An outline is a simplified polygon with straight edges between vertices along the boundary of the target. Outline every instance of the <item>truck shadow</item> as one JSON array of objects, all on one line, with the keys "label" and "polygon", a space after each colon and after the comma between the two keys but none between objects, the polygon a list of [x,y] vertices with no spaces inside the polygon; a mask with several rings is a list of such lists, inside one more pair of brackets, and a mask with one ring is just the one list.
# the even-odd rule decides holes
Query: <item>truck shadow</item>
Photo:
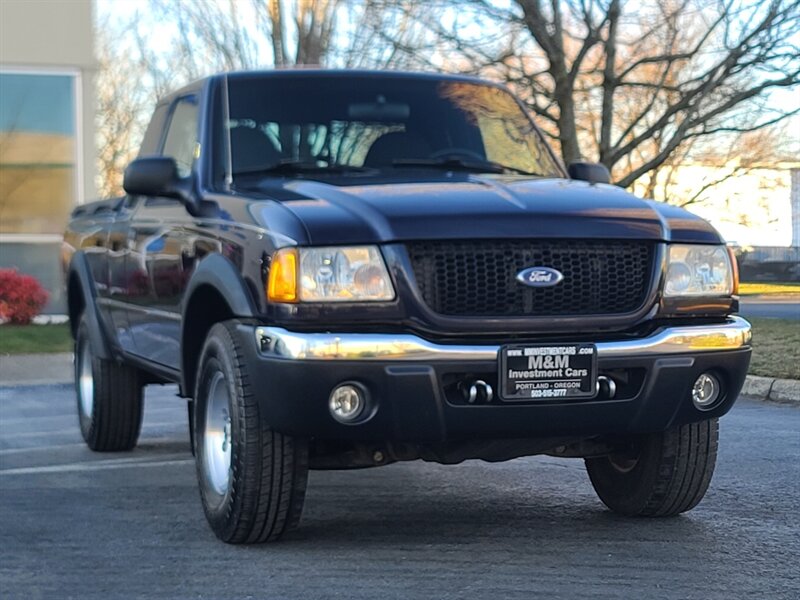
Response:
[{"label": "truck shadow", "polygon": [[366,481],[357,481],[358,473],[312,473],[304,517],[299,528],[284,539],[289,546],[312,544],[316,547],[337,547],[342,544],[381,548],[394,544],[412,547],[480,545],[480,553],[518,551],[540,554],[553,544],[582,553],[593,547],[592,552],[613,552],[635,540],[660,544],[697,542],[714,533],[702,517],[702,507],[677,518],[663,519],[625,518],[608,511],[596,497],[583,470],[582,463],[530,458],[525,460],[524,479],[519,476],[520,460],[503,466],[469,462],[454,468],[411,463],[359,473]]}]

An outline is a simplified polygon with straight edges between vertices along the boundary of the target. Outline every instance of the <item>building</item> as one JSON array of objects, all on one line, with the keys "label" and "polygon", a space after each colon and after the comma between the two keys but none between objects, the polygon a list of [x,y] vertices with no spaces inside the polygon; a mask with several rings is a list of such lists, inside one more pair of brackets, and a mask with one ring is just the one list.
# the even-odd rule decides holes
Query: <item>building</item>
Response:
[{"label": "building", "polygon": [[791,173],[791,194],[792,216],[792,246],[800,248],[800,169],[794,169]]},{"label": "building", "polygon": [[682,206],[711,222],[728,242],[743,246],[780,247],[800,246],[800,161],[789,161],[760,165],[744,165],[734,160],[726,164],[715,164],[699,162],[686,163],[659,170],[655,186],[649,186],[646,178],[635,185],[635,192],[646,196],[650,187],[653,198]]},{"label": "building", "polygon": [[65,313],[62,278],[58,261],[62,233],[72,207],[94,197],[94,74],[96,70],[93,40],[93,0],[1,0],[0,5],[0,268],[13,267],[37,277],[50,292],[50,300],[45,313]]}]

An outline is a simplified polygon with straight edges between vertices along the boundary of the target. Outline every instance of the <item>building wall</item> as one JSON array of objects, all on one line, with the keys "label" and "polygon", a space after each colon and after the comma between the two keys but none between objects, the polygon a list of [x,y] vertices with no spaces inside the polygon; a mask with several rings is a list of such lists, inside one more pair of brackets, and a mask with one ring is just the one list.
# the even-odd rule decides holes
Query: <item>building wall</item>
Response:
[{"label": "building wall", "polygon": [[800,168],[791,169],[791,195],[792,217],[792,245],[796,247],[800,247]]},{"label": "building wall", "polygon": [[[797,195],[799,164],[795,162],[745,167],[735,162],[724,165],[712,165],[700,163],[688,163],[661,170],[654,188],[654,199],[682,206],[712,223],[727,241],[746,246],[784,246],[797,245],[800,239],[795,231],[800,217]],[[640,194],[646,194],[647,181],[640,181],[633,190]]]},{"label": "building wall", "polygon": [[47,286],[51,300],[45,312],[64,312],[63,288],[58,278],[58,256],[61,234],[72,206],[95,198],[94,78],[97,66],[94,55],[93,0],[0,0],[0,206],[0,267],[13,267],[35,276]]}]

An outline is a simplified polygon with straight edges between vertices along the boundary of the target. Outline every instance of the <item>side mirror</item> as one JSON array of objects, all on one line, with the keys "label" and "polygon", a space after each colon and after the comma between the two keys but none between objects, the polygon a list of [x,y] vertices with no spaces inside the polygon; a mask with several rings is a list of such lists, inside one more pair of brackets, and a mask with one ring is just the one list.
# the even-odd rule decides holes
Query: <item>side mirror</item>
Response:
[{"label": "side mirror", "polygon": [[154,196],[173,198],[186,203],[188,197],[188,182],[179,177],[175,160],[169,157],[156,156],[136,159],[129,164],[124,173],[123,188],[129,195]]},{"label": "side mirror", "polygon": [[605,165],[599,163],[573,162],[568,167],[568,173],[571,179],[586,181],[590,183],[610,183],[610,175],[609,171]]}]

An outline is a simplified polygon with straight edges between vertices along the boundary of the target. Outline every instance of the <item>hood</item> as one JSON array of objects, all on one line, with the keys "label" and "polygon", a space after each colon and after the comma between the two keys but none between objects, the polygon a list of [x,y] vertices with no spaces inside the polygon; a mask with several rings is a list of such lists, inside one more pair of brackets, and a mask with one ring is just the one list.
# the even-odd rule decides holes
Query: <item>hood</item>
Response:
[{"label": "hood", "polygon": [[[257,191],[276,200],[302,222],[308,235],[307,243],[315,245],[389,242],[429,239],[565,238],[626,239],[685,242],[720,243],[720,236],[708,223],[687,211],[660,203],[642,200],[618,187],[560,179],[488,176],[467,174],[443,174],[438,178],[391,180],[367,180],[363,183],[307,180],[266,181]],[[269,213],[274,214],[274,210],[264,207],[263,214]]]}]

